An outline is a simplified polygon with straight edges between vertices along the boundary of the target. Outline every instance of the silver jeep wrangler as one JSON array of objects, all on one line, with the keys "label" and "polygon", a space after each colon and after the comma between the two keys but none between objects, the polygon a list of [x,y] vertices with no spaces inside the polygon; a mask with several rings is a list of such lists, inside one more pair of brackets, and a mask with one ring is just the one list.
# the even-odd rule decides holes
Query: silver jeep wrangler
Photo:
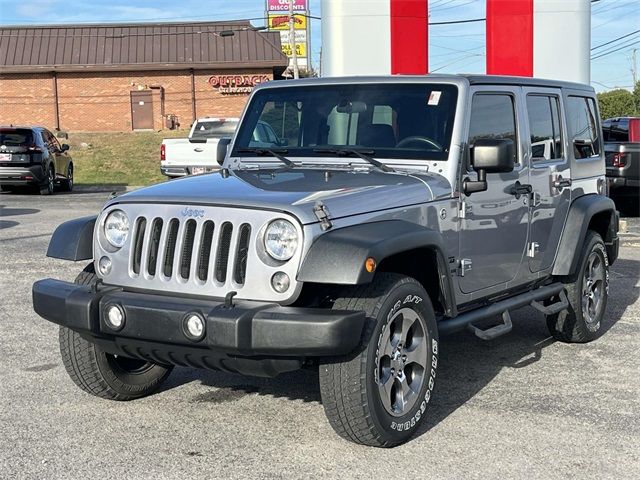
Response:
[{"label": "silver jeep wrangler", "polygon": [[[585,85],[512,77],[431,75],[422,77],[333,78],[263,83],[252,93],[234,139],[219,143],[220,172],[160,184],[111,199],[98,216],[63,223],[52,236],[48,256],[76,261],[92,260],[73,284],[47,278],[33,284],[33,308],[42,317],[60,325],[60,347],[66,370],[79,388],[102,398],[129,400],[153,393],[176,365],[215,369],[249,375],[273,376],[300,368],[318,368],[323,407],[332,426],[340,436],[365,445],[391,447],[409,439],[425,415],[438,378],[439,335],[465,328],[487,341],[512,330],[510,311],[528,305],[544,313],[551,335],[564,342],[588,342],[601,334],[608,294],[608,271],[618,254],[618,213],[606,194],[605,169],[598,109],[593,89]],[[269,124],[277,139],[254,134],[264,124]],[[493,316],[499,324],[481,328]]]}]

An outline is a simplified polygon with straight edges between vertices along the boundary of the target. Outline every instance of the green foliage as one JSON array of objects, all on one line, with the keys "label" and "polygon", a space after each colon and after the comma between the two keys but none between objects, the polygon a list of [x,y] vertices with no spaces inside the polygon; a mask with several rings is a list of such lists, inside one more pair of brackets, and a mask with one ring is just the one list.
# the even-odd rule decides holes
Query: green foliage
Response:
[{"label": "green foliage", "polygon": [[635,107],[636,115],[640,115],[640,81],[637,81],[633,92]]},{"label": "green foliage", "polygon": [[[597,95],[599,103],[601,116],[604,119],[615,117],[628,116],[634,116],[640,113],[638,109],[637,100],[634,98],[635,94],[627,90],[621,89],[617,89],[606,92],[602,92]],[[639,90],[638,85],[635,90]]]}]

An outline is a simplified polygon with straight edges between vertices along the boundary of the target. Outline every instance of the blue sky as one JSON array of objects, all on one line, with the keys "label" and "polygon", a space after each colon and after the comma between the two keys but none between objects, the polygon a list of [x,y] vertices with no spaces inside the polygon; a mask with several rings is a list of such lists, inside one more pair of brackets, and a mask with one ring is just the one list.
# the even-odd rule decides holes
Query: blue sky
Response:
[{"label": "blue sky", "polygon": [[[217,20],[250,18],[255,26],[263,24],[265,0],[183,0],[179,2],[166,0],[122,0],[100,1],[74,0],[0,0],[0,24],[82,23],[87,22],[176,21],[201,20]],[[485,73],[485,47],[484,22],[430,27],[430,70],[446,73]],[[592,6],[592,46],[596,46],[640,28],[640,0],[599,0]],[[611,45],[629,45],[619,51],[592,61],[592,84],[599,91],[615,87],[631,88],[632,82],[630,57],[632,48],[637,48],[640,65],[640,42],[640,33],[624,41]],[[434,22],[485,17],[485,0],[430,0],[430,21]],[[320,21],[311,19],[312,35],[312,56],[317,67],[320,47]],[[321,16],[320,0],[308,0],[312,15]],[[605,52],[608,47],[596,51]]]}]

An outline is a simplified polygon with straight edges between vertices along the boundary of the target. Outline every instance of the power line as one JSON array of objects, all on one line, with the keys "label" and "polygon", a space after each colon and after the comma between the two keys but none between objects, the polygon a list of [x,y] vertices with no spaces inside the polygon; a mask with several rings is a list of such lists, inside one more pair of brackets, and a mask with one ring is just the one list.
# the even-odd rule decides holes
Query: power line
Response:
[{"label": "power line", "polygon": [[592,51],[615,42],[622,39],[636,34],[640,32],[640,29],[622,36],[616,38],[610,41],[601,44],[591,48],[591,52]]},{"label": "power line", "polygon": [[640,40],[634,40],[632,43],[626,44],[617,48],[616,49],[605,52],[593,57],[591,57],[591,60],[593,60],[607,56],[611,54],[627,48],[637,44],[640,44]]},{"label": "power line", "polygon": [[429,25],[443,25],[456,24],[471,23],[478,22],[482,22],[486,21],[486,18],[477,18],[475,19],[469,19],[452,21],[434,22],[429,22]]}]

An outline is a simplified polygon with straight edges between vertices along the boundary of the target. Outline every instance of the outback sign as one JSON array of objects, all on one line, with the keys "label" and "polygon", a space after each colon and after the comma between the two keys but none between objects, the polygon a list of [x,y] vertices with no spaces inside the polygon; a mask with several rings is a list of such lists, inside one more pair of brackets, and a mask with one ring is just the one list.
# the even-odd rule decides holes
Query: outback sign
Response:
[{"label": "outback sign", "polygon": [[250,93],[254,86],[270,80],[267,75],[214,75],[209,78],[208,82],[213,88],[218,89],[219,93],[225,94],[246,93]]}]

